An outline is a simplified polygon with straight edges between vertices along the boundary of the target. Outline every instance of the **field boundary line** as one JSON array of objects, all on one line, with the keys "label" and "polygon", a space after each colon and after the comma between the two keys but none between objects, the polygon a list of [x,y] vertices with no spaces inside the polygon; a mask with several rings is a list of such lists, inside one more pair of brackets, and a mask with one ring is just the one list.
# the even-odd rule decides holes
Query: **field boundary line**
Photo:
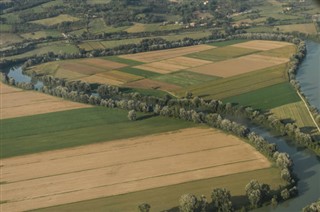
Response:
[{"label": "field boundary line", "polygon": [[311,112],[308,105],[305,100],[302,96],[298,90],[297,93],[303,102],[307,109],[309,114],[311,117],[315,125],[319,132],[320,134],[320,129]]}]

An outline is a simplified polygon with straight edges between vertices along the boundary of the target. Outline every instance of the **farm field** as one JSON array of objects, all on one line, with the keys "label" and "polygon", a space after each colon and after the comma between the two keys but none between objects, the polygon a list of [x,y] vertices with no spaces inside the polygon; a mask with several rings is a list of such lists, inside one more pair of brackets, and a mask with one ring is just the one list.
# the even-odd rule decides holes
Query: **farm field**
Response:
[{"label": "farm field", "polygon": [[182,87],[175,85],[164,82],[152,80],[153,79],[143,79],[141,80],[135,81],[124,84],[123,86],[127,87],[136,88],[162,90],[171,92],[170,91],[178,90]]},{"label": "farm field", "polygon": [[173,35],[162,36],[156,37],[133,38],[129,39],[118,40],[102,41],[89,41],[81,43],[78,46],[83,49],[88,50],[98,49],[113,48],[122,45],[133,44],[137,44],[141,42],[141,41],[145,39],[156,38],[162,38],[169,41],[175,41],[180,40],[186,37],[196,39],[202,38],[210,35],[210,34],[209,30],[205,32],[200,32],[202,33],[196,32],[184,33]]},{"label": "farm field", "polygon": [[62,37],[62,34],[60,32],[56,31],[51,31],[47,30],[49,31],[38,31],[30,33],[27,33],[21,34],[21,38],[22,37],[26,39],[38,39],[45,38],[49,36],[54,37]]},{"label": "farm field", "polygon": [[38,20],[34,21],[31,21],[31,23],[40,24],[46,26],[52,26],[60,23],[67,22],[74,22],[80,20],[77,18],[66,14],[62,14],[60,15],[55,17],[43,19]]},{"label": "farm field", "polygon": [[34,210],[40,212],[71,211],[87,211],[89,210],[101,212],[106,210],[111,211],[121,211],[136,212],[137,205],[147,201],[152,207],[152,211],[162,211],[172,209],[178,210],[178,205],[180,196],[187,193],[192,193],[198,196],[205,195],[210,200],[211,193],[213,188],[225,187],[227,189],[231,191],[232,201],[235,207],[241,209],[238,207],[248,201],[246,197],[245,198],[244,186],[253,178],[270,185],[272,189],[284,183],[279,178],[280,172],[274,167],[270,168],[262,169],[234,174],[206,179],[189,182],[141,191],[108,197],[100,198],[62,205]]},{"label": "farm field", "polygon": [[1,104],[0,107],[1,120],[6,119],[25,116],[29,116],[37,114],[51,113],[53,112],[69,110],[81,108],[86,108],[91,106],[78,103],[68,101],[33,91],[26,91],[16,88],[0,83]]},{"label": "farm field", "polygon": [[269,50],[258,53],[260,55],[270,56],[275,57],[285,58],[289,58],[295,53],[296,49],[297,48],[293,45],[288,46],[282,47],[275,49]]},{"label": "farm field", "polygon": [[9,33],[1,33],[0,36],[1,40],[0,38],[0,47],[2,47],[10,45],[16,43],[21,42],[23,39],[17,35]]},{"label": "farm field", "polygon": [[185,47],[170,49],[166,50],[162,50],[147,52],[140,53],[120,56],[120,58],[122,58],[139,61],[140,62],[148,63],[172,58],[181,56],[196,52],[198,52],[210,49],[215,48],[214,46],[206,45],[197,45],[195,46]]},{"label": "farm field", "polygon": [[292,86],[287,82],[282,83],[263,88],[259,89],[249,92],[234,96],[228,98],[222,99],[223,102],[238,103],[245,106],[250,106],[257,109],[267,110],[287,104],[297,102],[301,100]]},{"label": "farm field", "polygon": [[280,32],[293,32],[295,31],[304,33],[309,34],[317,34],[317,30],[315,25],[314,23],[311,23],[307,24],[295,24],[287,25],[275,26],[280,29]]},{"label": "farm field", "polygon": [[256,40],[252,40],[254,41],[250,41],[236,44],[232,45],[232,46],[236,47],[252,49],[257,50],[264,51],[268,50],[275,49],[287,46],[292,46],[293,44],[285,42],[274,41]]},{"label": "farm field", "polygon": [[187,55],[187,57],[202,59],[212,61],[218,61],[225,60],[233,58],[242,56],[247,55],[258,52],[257,50],[248,49],[246,48],[242,48],[230,46],[225,46],[227,47],[215,48],[217,49],[212,49],[205,51],[194,53]]},{"label": "farm field", "polygon": [[230,77],[262,69],[278,65],[289,62],[289,59],[285,58],[278,58],[267,56],[254,54],[245,56],[219,62],[211,64],[201,66],[189,69],[188,70],[198,73],[216,76],[221,77]]},{"label": "farm field", "polygon": [[70,54],[75,53],[79,53],[79,50],[75,45],[63,42],[50,42],[52,43],[43,44],[39,44],[36,49],[29,51],[25,53],[7,57],[4,58],[8,60],[15,59],[30,57],[36,55],[48,54],[46,53],[51,52],[52,52],[56,54],[61,54],[68,53]]},{"label": "farm field", "polygon": [[315,127],[316,127],[310,116],[306,107],[302,101],[297,102],[284,105],[271,109],[270,112],[280,119],[290,121],[288,122],[293,122],[299,127],[303,129],[301,130],[305,130],[309,131],[308,130],[303,128],[314,128],[315,131],[317,131]]},{"label": "farm field", "polygon": [[[143,190],[183,183],[191,181],[205,179],[268,168],[272,165],[267,159],[248,144],[233,136],[222,133],[213,129],[205,128],[190,128],[185,130],[115,141],[93,145],[44,153],[39,155],[30,155],[2,160],[2,170],[1,181],[6,183],[2,185],[2,191],[6,193],[6,203],[1,206],[4,211],[16,211],[32,209],[102,197],[111,196]],[[201,137],[201,142],[195,140]],[[145,167],[155,167],[149,170]]]},{"label": "farm field", "polygon": [[129,33],[144,32],[156,31],[160,31],[173,30],[182,28],[182,26],[178,25],[171,24],[167,25],[162,25],[158,23],[156,24],[147,24],[135,23],[134,25],[125,30],[126,31]]},{"label": "farm field", "polygon": [[2,136],[1,140],[2,158],[10,157],[59,149],[119,139],[123,139],[133,137],[176,130],[194,126],[193,123],[174,119],[170,119],[162,117],[151,117],[145,114],[138,114],[138,121],[133,122],[128,120],[127,115],[128,111],[114,109],[110,109],[102,107],[90,107],[88,108],[78,109],[59,112],[36,115],[2,120],[1,134]]},{"label": "farm field", "polygon": [[179,90],[175,92],[179,97],[185,95],[186,91],[191,91],[194,95],[202,97],[206,99],[222,99],[233,96],[252,91],[280,83],[287,81],[285,69],[286,69],[286,64],[282,64],[277,66],[244,74],[226,78],[219,79],[212,81],[204,82],[198,85],[192,86]]},{"label": "farm field", "polygon": [[219,77],[216,77],[199,74],[193,72],[187,71],[179,71],[170,74],[157,76],[152,78],[158,81],[161,81],[180,86],[189,88],[188,87],[190,86],[200,84],[204,82],[220,79]]}]

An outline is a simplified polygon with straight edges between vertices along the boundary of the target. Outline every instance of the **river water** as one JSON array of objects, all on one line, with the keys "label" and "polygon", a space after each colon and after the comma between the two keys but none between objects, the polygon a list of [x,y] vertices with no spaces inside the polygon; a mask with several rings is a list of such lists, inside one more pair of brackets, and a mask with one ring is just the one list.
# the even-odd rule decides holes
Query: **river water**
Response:
[{"label": "river water", "polygon": [[311,105],[317,107],[319,111],[320,109],[320,43],[313,42],[309,41],[308,43],[307,41],[307,55],[305,59],[301,64],[298,71],[297,75],[297,79],[300,83],[302,92],[305,94],[308,100]]},{"label": "river water", "polygon": [[[266,207],[255,210],[256,211],[269,211],[290,212],[301,211],[302,208],[320,198],[320,158],[310,151],[309,150],[297,147],[293,144],[283,138],[275,136],[265,130],[258,127],[253,127],[252,131],[255,131],[266,138],[270,142],[278,144],[278,150],[289,153],[294,163],[294,173],[296,173],[299,180],[298,184],[299,196],[283,203],[279,204],[277,208]],[[307,45],[308,52],[306,57],[299,68],[297,78],[300,82],[302,91],[304,92],[311,104],[320,109],[320,44],[312,42],[308,42]],[[18,66],[1,71],[7,72],[9,76],[14,78],[18,82],[30,82],[31,78],[22,74],[22,69]],[[35,88],[39,88],[44,85],[40,82],[34,82]]]}]

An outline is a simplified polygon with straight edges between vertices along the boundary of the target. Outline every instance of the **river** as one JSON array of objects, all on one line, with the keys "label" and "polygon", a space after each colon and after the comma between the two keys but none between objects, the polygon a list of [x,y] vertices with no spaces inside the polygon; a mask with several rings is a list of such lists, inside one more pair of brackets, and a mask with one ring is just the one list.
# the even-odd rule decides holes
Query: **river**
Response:
[{"label": "river", "polygon": [[302,92],[305,94],[308,100],[311,105],[317,107],[319,111],[320,109],[320,43],[310,41],[308,42],[307,43],[307,55],[306,57],[299,67],[299,69],[297,73],[297,79],[300,83]]},{"label": "river", "polygon": [[[298,185],[299,195],[295,198],[280,204],[274,210],[270,207],[264,207],[254,211],[269,211],[290,212],[301,211],[302,208],[320,198],[320,158],[316,156],[313,152],[303,148],[299,148],[282,138],[275,136],[263,129],[254,126],[253,131],[257,132],[269,141],[278,145],[278,150],[289,153],[294,163],[294,171],[299,179]],[[308,52],[306,57],[299,68],[297,78],[300,82],[302,91],[304,92],[311,104],[320,109],[320,93],[319,95],[320,87],[320,44],[309,41],[307,44],[307,48]],[[9,76],[14,78],[18,82],[30,82],[31,78],[22,74],[21,67],[17,66],[2,71],[7,72]],[[34,82],[36,88],[40,88],[43,84],[40,82]]]}]

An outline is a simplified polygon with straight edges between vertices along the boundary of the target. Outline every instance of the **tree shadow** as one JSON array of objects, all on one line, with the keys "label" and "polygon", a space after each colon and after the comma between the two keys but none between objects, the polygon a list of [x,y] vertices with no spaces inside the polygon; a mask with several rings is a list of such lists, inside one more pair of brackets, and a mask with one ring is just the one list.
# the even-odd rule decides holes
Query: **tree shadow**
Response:
[{"label": "tree shadow", "polygon": [[148,114],[141,116],[137,117],[137,119],[135,120],[139,121],[148,119],[156,116],[156,114]]},{"label": "tree shadow", "polygon": [[316,127],[312,127],[308,126],[306,127],[304,127],[300,128],[301,132],[311,134],[309,133],[313,133],[311,132],[316,129]]}]

